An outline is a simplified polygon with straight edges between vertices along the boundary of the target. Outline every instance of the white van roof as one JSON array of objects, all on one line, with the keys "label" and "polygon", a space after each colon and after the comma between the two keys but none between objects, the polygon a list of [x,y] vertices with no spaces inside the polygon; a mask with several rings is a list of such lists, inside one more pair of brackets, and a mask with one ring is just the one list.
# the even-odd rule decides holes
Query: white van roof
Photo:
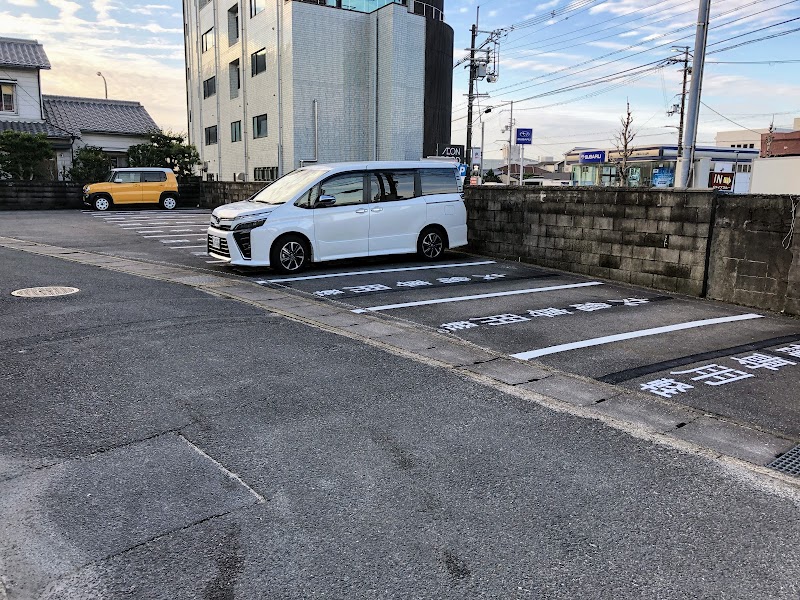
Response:
[{"label": "white van roof", "polygon": [[457,169],[456,163],[444,163],[440,161],[423,160],[421,161],[378,161],[348,162],[317,164],[312,164],[306,165],[302,168],[312,170],[316,169],[323,170],[361,170],[384,169],[417,169],[421,168],[436,169]]}]

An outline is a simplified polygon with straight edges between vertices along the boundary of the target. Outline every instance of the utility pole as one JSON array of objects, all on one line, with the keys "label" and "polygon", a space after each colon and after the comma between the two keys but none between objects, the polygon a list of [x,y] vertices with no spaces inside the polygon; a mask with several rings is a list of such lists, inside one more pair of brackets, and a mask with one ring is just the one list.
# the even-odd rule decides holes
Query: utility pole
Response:
[{"label": "utility pole", "polygon": [[683,156],[683,135],[685,112],[686,89],[688,76],[691,71],[688,65],[689,47],[685,45],[684,50],[684,55],[683,62],[684,66],[683,71],[683,79],[681,100],[680,119],[678,131],[678,142],[677,157],[680,158]]},{"label": "utility pole", "polygon": [[513,120],[513,101],[511,101],[510,104],[509,134],[509,145],[507,161],[508,165],[508,184],[510,187],[512,181],[511,177],[512,151]]},{"label": "utility pole", "polygon": [[687,114],[687,120],[683,140],[683,146],[686,154],[679,162],[680,171],[676,187],[686,188],[689,184],[690,171],[693,166],[696,142],[705,53],[708,33],[710,0],[700,0],[693,58],[692,73]]},{"label": "utility pole", "polygon": [[466,145],[465,151],[467,163],[471,173],[472,167],[472,143],[474,88],[476,77],[477,66],[475,60],[475,49],[478,27],[479,11],[479,7],[476,8],[476,20],[471,29],[470,60],[469,69],[468,103],[467,120]]}]

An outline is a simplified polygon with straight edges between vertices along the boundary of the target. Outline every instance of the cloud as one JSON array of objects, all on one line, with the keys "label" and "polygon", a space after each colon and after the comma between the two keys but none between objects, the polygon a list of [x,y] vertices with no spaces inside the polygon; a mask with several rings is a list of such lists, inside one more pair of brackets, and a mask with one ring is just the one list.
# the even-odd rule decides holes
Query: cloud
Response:
[{"label": "cloud", "polygon": [[9,4],[24,7],[37,7],[38,5],[37,0],[7,0]]}]

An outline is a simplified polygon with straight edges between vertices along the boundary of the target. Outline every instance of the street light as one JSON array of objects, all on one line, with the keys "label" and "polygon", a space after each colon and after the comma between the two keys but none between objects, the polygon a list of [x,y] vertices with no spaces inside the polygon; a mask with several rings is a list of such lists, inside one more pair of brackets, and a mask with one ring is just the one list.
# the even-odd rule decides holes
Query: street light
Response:
[{"label": "street light", "polygon": [[97,76],[99,76],[103,79],[104,83],[105,97],[105,99],[108,99],[107,83],[105,78],[101,72],[99,70],[97,73]]}]

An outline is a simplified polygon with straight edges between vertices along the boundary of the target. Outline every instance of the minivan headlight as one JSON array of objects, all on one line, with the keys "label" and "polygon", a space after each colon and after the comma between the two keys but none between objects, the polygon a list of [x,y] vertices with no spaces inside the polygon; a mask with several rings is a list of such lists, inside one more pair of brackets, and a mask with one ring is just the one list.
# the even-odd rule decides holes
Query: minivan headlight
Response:
[{"label": "minivan headlight", "polygon": [[266,222],[266,219],[260,219],[262,220],[252,221],[246,222],[235,225],[233,228],[234,231],[248,231],[261,226]]},{"label": "minivan headlight", "polygon": [[83,185],[83,192],[84,194],[88,194],[90,190],[90,186],[89,185],[85,185],[84,187]]}]

